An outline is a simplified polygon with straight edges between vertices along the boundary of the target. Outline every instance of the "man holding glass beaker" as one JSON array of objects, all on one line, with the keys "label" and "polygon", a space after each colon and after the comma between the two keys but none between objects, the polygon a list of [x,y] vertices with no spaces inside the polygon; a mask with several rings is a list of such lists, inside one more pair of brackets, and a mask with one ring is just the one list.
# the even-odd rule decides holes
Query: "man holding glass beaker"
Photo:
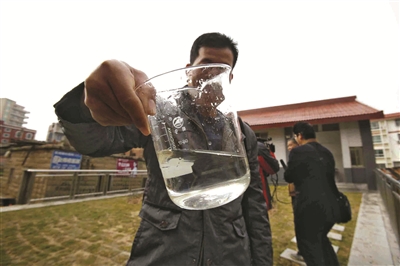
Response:
[{"label": "man holding glass beaker", "polygon": [[[121,61],[110,60],[104,62],[82,83],[65,95],[55,106],[56,112],[63,127],[66,136],[74,147],[83,154],[96,157],[104,156],[127,151],[134,147],[143,147],[148,172],[148,176],[143,204],[140,214],[142,220],[133,243],[128,265],[272,265],[272,242],[270,225],[262,190],[258,167],[256,138],[254,132],[245,124],[241,123],[240,141],[244,138],[246,159],[248,163],[249,180],[247,189],[238,197],[218,207],[201,210],[190,210],[179,207],[173,202],[168,194],[163,178],[152,137],[148,116],[154,116],[157,110],[156,89],[149,84],[142,86],[148,79],[145,73],[138,70]],[[190,55],[190,63],[186,66],[193,67],[213,63],[225,64],[234,69],[238,56],[238,49],[232,39],[220,33],[207,33],[198,37],[193,44]],[[202,107],[197,109],[201,117],[218,117],[218,107],[225,99],[216,89],[213,94],[201,92],[204,97],[197,96],[196,91],[192,91],[192,105]],[[204,131],[206,138],[226,143],[227,138],[215,139],[215,133],[208,129]],[[207,105],[207,97],[212,97],[215,104]],[[181,126],[181,121],[177,118],[172,124]],[[229,81],[234,77],[230,70]]]}]

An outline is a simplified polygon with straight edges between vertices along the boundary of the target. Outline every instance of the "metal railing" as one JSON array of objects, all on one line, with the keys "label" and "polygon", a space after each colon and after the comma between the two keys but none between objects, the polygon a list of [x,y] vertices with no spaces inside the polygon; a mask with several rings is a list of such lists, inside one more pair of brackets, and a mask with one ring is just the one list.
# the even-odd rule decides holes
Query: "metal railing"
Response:
[{"label": "metal railing", "polygon": [[400,181],[396,180],[391,176],[378,169],[375,170],[376,176],[376,180],[378,189],[381,196],[384,204],[389,214],[389,218],[393,229],[395,232],[398,241],[400,244]]},{"label": "metal railing", "polygon": [[95,197],[121,193],[127,193],[141,191],[144,189],[147,174],[146,170],[129,171],[107,170],[66,170],[44,169],[28,169],[24,171],[17,199],[17,204],[25,204],[49,201],[74,199],[82,197]]}]

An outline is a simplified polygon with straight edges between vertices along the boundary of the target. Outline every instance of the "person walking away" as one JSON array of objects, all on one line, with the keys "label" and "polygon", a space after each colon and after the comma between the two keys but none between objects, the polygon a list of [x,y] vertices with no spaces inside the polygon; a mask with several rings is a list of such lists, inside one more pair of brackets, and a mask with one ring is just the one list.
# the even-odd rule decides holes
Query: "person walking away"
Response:
[{"label": "person walking away", "polygon": [[[291,198],[292,207],[293,211],[293,216],[295,212],[294,212],[296,201],[296,195],[297,195],[294,183],[289,183],[288,186],[289,195]],[[287,149],[289,153],[294,148],[299,146],[295,138],[293,137],[287,141]],[[301,255],[300,251],[296,251],[298,252],[295,254],[291,254],[291,257],[296,260],[300,261],[304,261],[303,257]]]},{"label": "person walking away", "polygon": [[336,254],[327,235],[335,223],[337,209],[336,196],[338,192],[334,179],[335,171],[335,161],[331,152],[317,141],[315,132],[311,124],[304,122],[298,122],[293,127],[293,132],[296,139],[300,146],[292,149],[289,155],[288,166],[284,174],[285,180],[289,183],[294,183],[297,193],[294,213],[295,225],[295,230],[298,248],[305,262],[308,266],[333,265],[339,265],[338,259]]}]

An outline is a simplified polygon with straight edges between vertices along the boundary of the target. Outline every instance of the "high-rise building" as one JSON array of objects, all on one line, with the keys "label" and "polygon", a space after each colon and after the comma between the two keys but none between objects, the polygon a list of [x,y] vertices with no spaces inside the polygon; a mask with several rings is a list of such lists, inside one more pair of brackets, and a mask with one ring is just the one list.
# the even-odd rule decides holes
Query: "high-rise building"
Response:
[{"label": "high-rise building", "polygon": [[0,120],[4,120],[4,124],[11,126],[22,127],[25,123],[26,125],[25,119],[28,119],[27,114],[31,112],[24,110],[26,108],[18,104],[14,101],[6,98],[0,98]]},{"label": "high-rise building", "polygon": [[49,126],[46,141],[49,142],[61,142],[64,136],[61,125],[58,123],[51,123],[53,124]]},{"label": "high-rise building", "polygon": [[383,118],[375,120],[371,120],[371,129],[376,161],[377,166],[383,168],[391,168],[400,167],[400,113],[394,113],[390,114],[385,114]]}]

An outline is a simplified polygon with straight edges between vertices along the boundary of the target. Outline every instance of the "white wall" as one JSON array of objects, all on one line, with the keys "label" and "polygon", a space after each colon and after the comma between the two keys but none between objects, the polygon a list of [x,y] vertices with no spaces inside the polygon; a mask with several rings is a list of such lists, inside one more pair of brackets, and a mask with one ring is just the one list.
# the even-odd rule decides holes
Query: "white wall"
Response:
[{"label": "white wall", "polygon": [[270,128],[272,129],[268,129],[260,131],[254,131],[257,133],[261,134],[262,139],[267,137],[267,136],[272,138],[271,142],[275,145],[275,155],[278,160],[282,159],[286,161],[286,144],[284,134],[284,128]]},{"label": "white wall", "polygon": [[317,141],[328,149],[330,150],[334,157],[335,161],[335,166],[338,170],[340,174],[344,174],[343,165],[343,159],[341,143],[340,137],[341,139],[340,132],[338,131],[323,131],[321,132],[316,132]]},{"label": "white wall", "polygon": [[388,122],[387,120],[388,130],[388,139],[389,147],[391,151],[391,161],[394,162],[399,162],[400,160],[400,141],[398,137],[398,134],[400,134],[400,126],[397,126],[395,120],[389,120]]},{"label": "white wall", "polygon": [[360,147],[362,146],[362,142],[359,127],[358,122],[354,121],[356,122],[347,122],[341,123],[339,124],[340,130],[341,148],[342,152],[343,166],[345,168],[351,168],[350,150],[349,147]]},{"label": "white wall", "polygon": [[278,160],[283,159],[285,162],[286,160],[286,143],[284,135],[284,128],[276,128],[272,129],[268,129],[269,138],[270,137],[272,138],[272,142],[275,146],[275,155]]}]

